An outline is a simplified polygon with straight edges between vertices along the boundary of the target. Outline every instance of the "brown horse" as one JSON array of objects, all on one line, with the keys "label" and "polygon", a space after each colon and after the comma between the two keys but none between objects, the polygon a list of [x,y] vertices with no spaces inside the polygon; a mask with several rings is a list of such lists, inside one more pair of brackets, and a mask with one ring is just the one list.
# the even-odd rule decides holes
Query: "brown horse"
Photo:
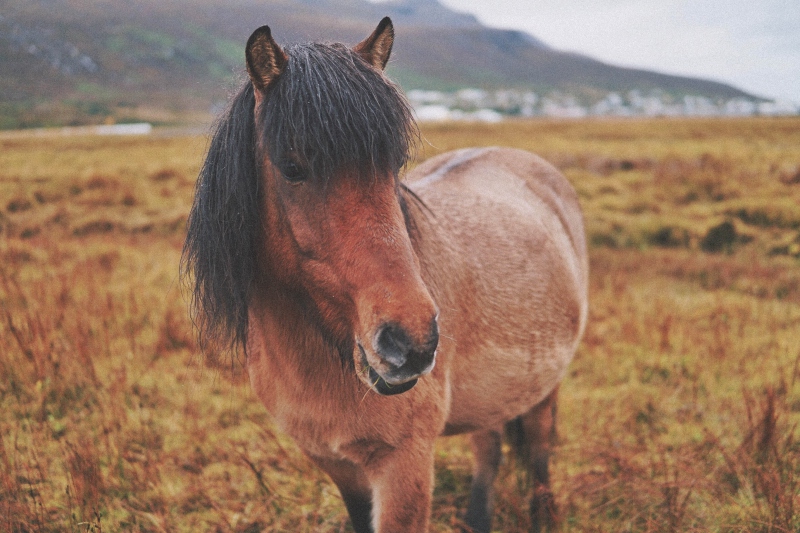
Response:
[{"label": "brown horse", "polygon": [[418,134],[407,101],[383,73],[393,44],[393,27],[387,17],[367,39],[351,49],[342,45],[304,44],[281,49],[266,26],[255,31],[246,45],[248,80],[218,123],[200,176],[189,221],[182,270],[193,277],[194,311],[202,341],[243,348],[252,386],[276,422],[337,485],[357,532],[426,532],[432,495],[435,438],[444,435],[471,432],[476,464],[465,522],[472,531],[490,531],[493,483],[501,457],[501,434],[506,427],[535,484],[531,510],[534,531],[553,524],[554,508],[548,484],[548,458],[553,433],[557,390],[585,327],[587,312],[587,262],[582,217],[575,192],[557,169],[530,153],[504,148],[473,148],[440,155],[415,168],[402,184],[398,177]]}]

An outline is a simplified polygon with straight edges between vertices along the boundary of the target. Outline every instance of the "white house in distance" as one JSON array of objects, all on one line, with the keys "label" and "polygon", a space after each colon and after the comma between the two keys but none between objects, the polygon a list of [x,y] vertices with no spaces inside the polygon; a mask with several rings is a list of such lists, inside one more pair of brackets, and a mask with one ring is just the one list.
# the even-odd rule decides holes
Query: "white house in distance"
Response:
[{"label": "white house in distance", "polygon": [[705,96],[687,95],[677,98],[658,90],[649,92],[633,90],[626,93],[610,92],[595,102],[587,103],[575,96],[565,92],[552,92],[542,96],[530,90],[502,89],[491,91],[474,88],[466,88],[451,92],[415,89],[408,91],[407,96],[415,111],[417,119],[421,121],[464,121],[498,122],[506,117],[531,117],[538,116],[564,118],[582,118],[591,116],[646,117],[671,116],[722,116],[789,115],[800,114],[800,106],[787,102],[766,102],[740,97],[724,100],[713,100]]}]

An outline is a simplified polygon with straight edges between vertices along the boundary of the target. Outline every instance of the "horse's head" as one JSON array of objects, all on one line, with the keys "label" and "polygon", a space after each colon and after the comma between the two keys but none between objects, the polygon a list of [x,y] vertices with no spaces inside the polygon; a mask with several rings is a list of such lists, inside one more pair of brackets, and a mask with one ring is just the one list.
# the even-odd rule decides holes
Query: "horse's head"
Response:
[{"label": "horse's head", "polygon": [[431,371],[438,339],[437,309],[420,275],[420,265],[412,244],[398,174],[407,157],[416,130],[407,102],[383,73],[391,50],[394,30],[386,17],[372,35],[352,49],[339,45],[306,44],[283,49],[273,39],[267,26],[255,30],[246,46],[247,69],[253,87],[255,127],[255,162],[262,186],[263,222],[270,275],[282,284],[293,289],[310,303],[309,316],[321,323],[325,334],[352,357],[359,377],[380,394],[395,394],[411,389],[419,377]]}]

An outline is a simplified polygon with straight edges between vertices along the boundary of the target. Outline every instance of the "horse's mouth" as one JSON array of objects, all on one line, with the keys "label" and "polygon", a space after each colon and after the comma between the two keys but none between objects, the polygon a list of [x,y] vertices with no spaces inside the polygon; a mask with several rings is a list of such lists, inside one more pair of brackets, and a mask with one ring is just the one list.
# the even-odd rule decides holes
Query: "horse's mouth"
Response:
[{"label": "horse's mouth", "polygon": [[362,373],[367,373],[368,384],[374,391],[382,395],[389,396],[403,393],[411,389],[416,385],[418,378],[412,379],[403,383],[394,385],[390,384],[382,377],[369,365],[364,348],[358,342],[358,347],[361,355]]},{"label": "horse's mouth", "polygon": [[404,383],[396,385],[392,385],[386,382],[371,366],[367,365],[368,371],[368,375],[372,388],[381,395],[393,395],[400,394],[409,390],[415,386],[418,380],[418,377]]}]

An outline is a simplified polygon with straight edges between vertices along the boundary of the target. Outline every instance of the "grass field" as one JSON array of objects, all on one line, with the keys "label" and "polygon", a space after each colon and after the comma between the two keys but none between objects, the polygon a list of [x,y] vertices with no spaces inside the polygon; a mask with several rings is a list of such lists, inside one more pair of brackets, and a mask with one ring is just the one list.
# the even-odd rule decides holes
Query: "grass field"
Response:
[{"label": "grass field", "polygon": [[[738,120],[544,121],[424,126],[420,158],[470,144],[501,144],[529,149],[554,162],[577,188],[584,206],[591,256],[590,319],[583,342],[561,390],[558,443],[551,470],[564,531],[654,531],[791,532],[800,530],[800,178],[800,118]],[[178,263],[195,179],[207,141],[201,137],[90,138],[0,139],[0,532],[113,531],[172,532],[351,531],[343,505],[334,486],[275,429],[236,365],[199,357],[178,278]],[[467,440],[457,436],[438,442],[432,532],[453,531],[465,506],[471,468]],[[501,467],[494,525],[498,532],[526,531],[528,523],[522,479],[510,460]]]}]

